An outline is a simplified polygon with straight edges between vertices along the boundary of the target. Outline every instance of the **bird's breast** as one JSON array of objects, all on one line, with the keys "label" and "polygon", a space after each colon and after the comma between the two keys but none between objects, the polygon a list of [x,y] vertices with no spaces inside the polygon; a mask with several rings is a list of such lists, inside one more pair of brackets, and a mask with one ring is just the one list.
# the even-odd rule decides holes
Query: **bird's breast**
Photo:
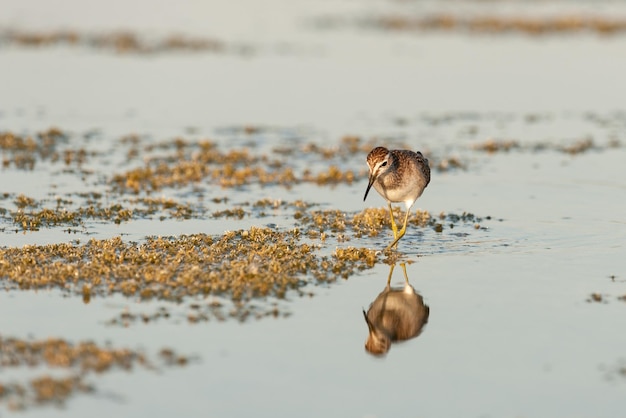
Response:
[{"label": "bird's breast", "polygon": [[413,182],[402,183],[402,180],[390,173],[386,175],[381,176],[373,185],[377,192],[387,200],[391,202],[414,202],[419,197],[421,189],[417,184],[412,184]]}]

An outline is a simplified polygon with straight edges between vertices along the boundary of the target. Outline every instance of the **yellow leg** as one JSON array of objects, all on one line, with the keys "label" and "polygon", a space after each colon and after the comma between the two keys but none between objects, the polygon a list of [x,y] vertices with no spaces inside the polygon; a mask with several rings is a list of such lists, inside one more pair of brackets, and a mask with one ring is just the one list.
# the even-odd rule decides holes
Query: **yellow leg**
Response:
[{"label": "yellow leg", "polygon": [[409,213],[410,215],[410,210],[407,210],[405,215],[404,224],[402,228],[398,233],[398,236],[395,237],[395,240],[384,250],[386,251],[390,250],[392,247],[397,246],[398,241],[403,237],[406,231],[407,224]]},{"label": "yellow leg", "polygon": [[397,236],[398,230],[395,221],[393,213],[393,210],[390,202],[388,202],[388,207],[390,215],[391,221],[392,231],[393,229],[394,240]]},{"label": "yellow leg", "polygon": [[405,279],[405,282],[408,286],[409,282],[408,275],[407,276],[406,268],[406,264],[404,263],[402,263],[400,264],[403,270],[404,275]]},{"label": "yellow leg", "polygon": [[387,282],[387,287],[391,286],[390,285],[391,280],[392,276],[395,266],[395,264],[391,264],[390,266],[390,270]]}]

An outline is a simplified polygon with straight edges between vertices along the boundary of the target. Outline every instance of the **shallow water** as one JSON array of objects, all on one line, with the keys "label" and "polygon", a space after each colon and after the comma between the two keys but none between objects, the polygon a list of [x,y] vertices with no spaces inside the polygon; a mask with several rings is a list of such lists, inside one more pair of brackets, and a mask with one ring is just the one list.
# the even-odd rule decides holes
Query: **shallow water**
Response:
[{"label": "shallow water", "polygon": [[[582,34],[541,38],[435,33],[387,33],[350,26],[320,29],[310,23],[324,14],[357,18],[369,13],[420,9],[412,2],[274,2],[277,9],[245,2],[180,5],[162,15],[158,9],[136,1],[128,10],[129,28],[151,36],[176,32],[210,36],[251,46],[253,53],[168,53],[146,56],[67,46],[32,48],[1,44],[0,131],[29,135],[56,125],[70,136],[58,149],[94,151],[84,165],[37,159],[33,171],[3,166],[0,232],[4,248],[120,237],[126,242],[143,243],[147,236],[213,235],[264,225],[280,231],[307,227],[293,217],[296,209],[286,205],[260,213],[249,204],[265,198],[283,202],[307,201],[316,205],[309,210],[340,210],[350,218],[367,207],[384,207],[384,200],[375,193],[362,202],[366,184],[364,151],[324,160],[307,145],[339,148],[344,134],[376,143],[424,150],[434,164],[456,158],[464,168],[434,169],[431,183],[416,205],[432,215],[473,213],[480,221],[460,221],[438,233],[433,227],[410,226],[399,247],[406,260],[409,280],[431,310],[428,323],[419,337],[393,346],[383,359],[373,358],[363,350],[368,331],[362,313],[383,289],[390,269],[380,256],[375,266],[328,285],[308,279],[302,298],[293,291],[280,301],[272,298],[251,301],[260,307],[279,305],[279,318],[190,322],[194,302],[203,306],[222,297],[171,302],[95,294],[88,304],[69,290],[10,290],[0,293],[0,334],[5,338],[87,340],[155,353],[167,346],[193,359],[186,366],[153,371],[140,368],[86,376],[96,393],[71,396],[63,406],[27,406],[24,416],[207,416],[429,416],[620,417],[626,405],[625,329],[626,245],[626,110],[623,105],[626,37]],[[86,204],[85,192],[103,193],[102,203],[130,205],[135,195],[111,192],[111,178],[143,164],[145,159],[172,154],[171,139],[180,136],[192,142],[209,138],[222,150],[247,148],[252,155],[270,155],[299,170],[322,171],[330,162],[357,173],[356,181],[333,186],[304,182],[291,186],[249,184],[229,189],[207,181],[160,189],[149,194],[188,204],[195,210],[189,219],[175,219],[164,211],[115,224],[109,220],[87,219],[78,226],[59,225],[26,232],[11,220],[19,193],[55,208],[59,196],[70,209]],[[94,13],[72,0],[54,11],[28,3],[5,1],[0,26],[107,31],[120,28],[113,8]],[[384,229],[380,235],[340,241],[334,232],[324,241],[310,237],[322,255],[347,246],[383,249],[392,233]],[[0,383],[28,382],[29,370],[1,366]],[[488,153],[475,147],[488,141],[516,141],[515,149]],[[127,161],[130,145],[120,142],[122,135],[140,134],[139,157]],[[170,317],[114,321],[124,313],[152,315],[164,308]],[[592,6],[578,3],[554,3],[549,13]],[[243,219],[213,215],[234,206],[245,211]],[[591,138],[593,147],[578,152],[565,149]],[[622,14],[619,4],[605,3],[602,9]],[[274,152],[290,145],[297,150],[289,156]],[[146,151],[146,146],[169,142],[170,147]],[[12,413],[0,397],[1,415]],[[404,281],[397,268],[392,283]]]}]

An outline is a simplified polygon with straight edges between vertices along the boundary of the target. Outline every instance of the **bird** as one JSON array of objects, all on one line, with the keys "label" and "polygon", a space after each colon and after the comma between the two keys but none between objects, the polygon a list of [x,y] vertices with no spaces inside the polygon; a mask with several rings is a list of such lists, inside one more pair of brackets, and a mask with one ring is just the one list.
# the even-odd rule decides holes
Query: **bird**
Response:
[{"label": "bird", "polygon": [[[411,208],[430,182],[430,169],[428,159],[424,157],[422,153],[409,150],[389,150],[385,147],[379,146],[371,150],[367,156],[367,162],[369,169],[369,179],[364,198],[365,202],[372,185],[383,198],[387,200],[394,237],[394,241],[386,247],[385,252],[396,246],[399,240],[405,235],[407,223]],[[391,203],[405,202],[406,214],[402,228],[398,231],[393,214]]]},{"label": "bird", "polygon": [[381,356],[387,353],[392,342],[402,341],[417,337],[429,319],[430,309],[424,302],[422,297],[409,283],[406,271],[406,265],[402,263],[405,279],[405,287],[395,288],[390,287],[391,279],[395,265],[391,265],[386,287],[371,304],[367,312],[362,310],[369,330],[369,334],[365,346],[366,350],[372,355]]}]

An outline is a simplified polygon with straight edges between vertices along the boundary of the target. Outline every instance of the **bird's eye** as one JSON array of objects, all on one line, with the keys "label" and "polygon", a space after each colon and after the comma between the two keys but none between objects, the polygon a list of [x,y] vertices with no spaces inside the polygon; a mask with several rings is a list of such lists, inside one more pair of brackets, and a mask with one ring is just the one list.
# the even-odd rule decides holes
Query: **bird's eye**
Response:
[{"label": "bird's eye", "polygon": [[387,165],[387,161],[385,161],[380,165],[383,167]]}]

